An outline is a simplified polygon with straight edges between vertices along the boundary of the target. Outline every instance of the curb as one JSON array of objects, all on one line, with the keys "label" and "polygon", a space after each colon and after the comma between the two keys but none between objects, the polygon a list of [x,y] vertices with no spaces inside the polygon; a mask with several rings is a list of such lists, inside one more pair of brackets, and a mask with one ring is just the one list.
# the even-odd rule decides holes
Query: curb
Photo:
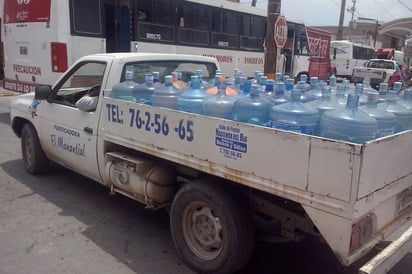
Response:
[{"label": "curb", "polygon": [[0,97],[11,96],[15,96],[16,94],[14,92],[10,91],[0,91]]}]

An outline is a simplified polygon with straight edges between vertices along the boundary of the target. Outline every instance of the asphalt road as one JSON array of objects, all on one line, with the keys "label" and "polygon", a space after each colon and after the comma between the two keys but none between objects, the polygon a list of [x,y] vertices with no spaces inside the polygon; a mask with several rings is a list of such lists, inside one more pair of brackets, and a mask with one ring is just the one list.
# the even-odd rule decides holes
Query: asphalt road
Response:
[{"label": "asphalt road", "polygon": [[[149,211],[140,204],[120,195],[109,195],[109,189],[56,165],[52,166],[49,173],[41,176],[31,176],[24,171],[20,150],[20,140],[14,136],[10,128],[8,107],[11,96],[0,96],[0,274],[41,274],[62,273],[95,274],[110,273],[123,274],[128,273],[151,274],[194,273],[179,260],[173,245],[169,230],[168,214],[164,211]],[[341,266],[327,246],[320,244],[318,240],[309,238],[299,243],[274,245],[258,244],[252,260],[240,274],[268,273],[303,274],[332,274],[336,273],[355,274],[362,261],[348,267]],[[394,274],[410,274],[412,267],[412,254],[410,253],[389,273]]]}]

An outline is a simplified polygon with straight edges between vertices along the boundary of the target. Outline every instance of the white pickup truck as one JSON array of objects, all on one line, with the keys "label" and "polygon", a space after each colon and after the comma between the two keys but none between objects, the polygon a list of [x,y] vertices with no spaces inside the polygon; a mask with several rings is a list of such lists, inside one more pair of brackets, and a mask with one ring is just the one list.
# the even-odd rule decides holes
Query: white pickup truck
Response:
[{"label": "white pickup truck", "polygon": [[371,59],[365,63],[363,67],[356,67],[353,69],[352,80],[355,84],[358,83],[362,83],[365,78],[370,78],[370,85],[376,89],[378,89],[380,83],[391,83],[391,79],[393,75],[396,71],[400,72],[400,68],[396,61],[392,60],[380,59]]},{"label": "white pickup truck", "polygon": [[[360,269],[361,273],[384,273],[412,249],[412,131],[407,131],[362,144],[349,143],[174,110],[110,98],[111,88],[121,81],[126,66],[133,66],[137,78],[147,71],[160,71],[162,76],[180,67],[192,70],[201,69],[212,78],[218,65],[214,59],[180,55],[123,53],[85,56],[77,62],[51,87],[46,86],[38,87],[34,93],[17,96],[11,104],[12,129],[21,140],[23,160],[26,170],[34,174],[46,171],[51,160],[92,179],[108,188],[111,193],[120,193],[145,204],[149,209],[169,208],[171,233],[178,253],[186,264],[196,271],[204,273],[231,273],[243,268],[253,251],[256,236],[274,243],[287,240],[298,241],[307,235],[314,235],[328,244],[343,265],[350,265],[369,252],[379,243],[396,234],[400,236]],[[97,110],[85,113],[74,106],[75,101],[90,90],[100,89]]]}]

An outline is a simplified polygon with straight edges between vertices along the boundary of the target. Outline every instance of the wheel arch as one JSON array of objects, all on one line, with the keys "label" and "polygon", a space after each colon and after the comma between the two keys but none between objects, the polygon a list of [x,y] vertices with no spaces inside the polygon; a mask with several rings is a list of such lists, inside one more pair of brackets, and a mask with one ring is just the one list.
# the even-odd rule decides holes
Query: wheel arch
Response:
[{"label": "wheel arch", "polygon": [[20,117],[14,117],[11,123],[11,126],[13,131],[17,137],[21,138],[22,130],[24,124],[29,123],[34,127],[34,125],[28,120],[24,118]]}]

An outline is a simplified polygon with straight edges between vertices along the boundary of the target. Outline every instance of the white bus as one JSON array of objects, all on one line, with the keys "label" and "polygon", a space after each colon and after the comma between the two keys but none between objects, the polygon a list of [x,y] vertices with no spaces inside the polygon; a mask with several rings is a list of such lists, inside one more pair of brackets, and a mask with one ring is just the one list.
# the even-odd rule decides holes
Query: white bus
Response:
[{"label": "white bus", "polygon": [[[266,11],[249,6],[224,0],[35,0],[4,0],[4,16],[2,32],[5,57],[5,74],[4,87],[19,92],[30,92],[39,84],[52,84],[75,60],[84,55],[92,53],[130,51],[139,52],[179,53],[211,56],[217,59],[225,76],[231,76],[236,68],[241,69],[248,77],[252,77],[255,71],[264,71],[264,41],[266,33]],[[305,25],[301,22],[288,20],[288,47],[290,51],[285,68],[290,68],[287,73],[295,77],[300,73],[309,73],[309,44]]]},{"label": "white bus", "polygon": [[336,76],[348,79],[350,80],[352,75],[353,69],[355,67],[359,67],[363,66],[365,62],[376,57],[375,50],[373,47],[359,44],[350,41],[342,40],[331,41],[330,50],[330,56],[332,64],[336,66]]}]

